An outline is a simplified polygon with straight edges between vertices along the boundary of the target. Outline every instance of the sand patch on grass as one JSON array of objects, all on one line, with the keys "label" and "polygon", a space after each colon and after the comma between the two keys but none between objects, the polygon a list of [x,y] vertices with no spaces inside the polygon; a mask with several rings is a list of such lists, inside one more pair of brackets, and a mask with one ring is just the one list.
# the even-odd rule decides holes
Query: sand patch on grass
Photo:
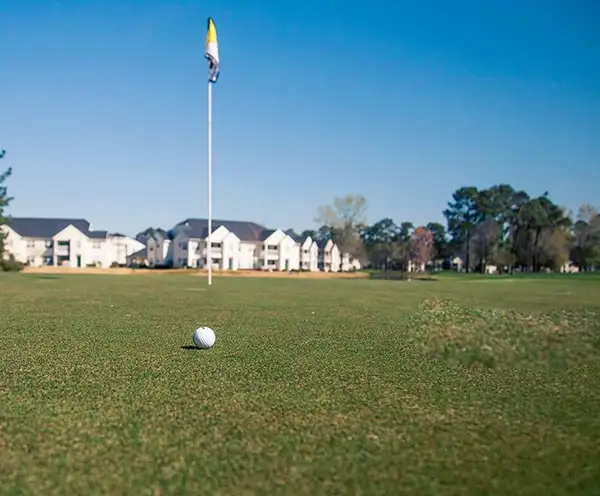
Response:
[{"label": "sand patch on grass", "polygon": [[[104,268],[84,267],[80,268],[60,267],[26,267],[23,272],[27,274],[87,274],[110,275],[149,275],[172,274],[180,274],[207,277],[207,271],[203,270],[185,269],[156,269]],[[306,272],[293,272],[275,271],[271,272],[265,271],[243,270],[236,271],[213,271],[214,277],[243,277],[266,278],[319,279],[361,279],[368,278],[368,274],[364,273]]]}]

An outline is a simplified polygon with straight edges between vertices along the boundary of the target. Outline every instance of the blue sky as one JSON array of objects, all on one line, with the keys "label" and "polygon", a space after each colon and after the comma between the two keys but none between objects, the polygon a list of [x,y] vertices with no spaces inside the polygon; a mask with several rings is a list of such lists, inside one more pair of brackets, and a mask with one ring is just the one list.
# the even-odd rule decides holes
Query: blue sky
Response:
[{"label": "blue sky", "polygon": [[443,219],[441,212],[455,189],[468,184],[483,187],[504,181],[535,195],[548,191],[556,202],[574,210],[582,203],[600,204],[600,4],[593,0],[420,1],[306,1],[243,0],[233,1],[1,0],[0,5],[0,146],[8,151],[4,164],[14,166],[9,189],[16,198],[9,212],[15,216],[86,217],[96,228],[133,234],[149,225],[167,228],[187,217],[206,217],[206,63],[203,56],[207,17],[212,15],[217,26],[222,68],[213,99],[214,196],[213,211],[216,218],[252,220],[274,227],[312,228],[317,206],[346,193],[362,194],[369,200],[368,221],[385,217],[422,223]]}]

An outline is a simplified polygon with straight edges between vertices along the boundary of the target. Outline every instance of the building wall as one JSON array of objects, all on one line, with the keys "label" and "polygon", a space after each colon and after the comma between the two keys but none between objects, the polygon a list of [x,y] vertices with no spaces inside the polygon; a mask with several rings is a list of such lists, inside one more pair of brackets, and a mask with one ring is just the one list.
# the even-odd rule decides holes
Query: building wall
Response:
[{"label": "building wall", "polygon": [[238,270],[240,263],[240,248],[241,242],[237,236],[233,233],[229,233],[222,241],[222,253],[220,269],[225,270]]},{"label": "building wall", "polygon": [[52,238],[45,239],[23,238],[15,231],[8,226],[3,226],[2,229],[6,236],[5,243],[7,253],[12,254],[17,261],[35,266],[39,266],[43,265],[44,257],[52,255],[52,247],[48,248],[47,244],[52,245]]},{"label": "building wall", "polygon": [[318,247],[317,243],[313,241],[310,247],[309,252],[310,255],[309,260],[309,270],[312,271],[318,271]]},{"label": "building wall", "polygon": [[107,257],[110,261],[110,265],[115,262],[121,265],[125,265],[127,262],[127,257],[132,254],[144,248],[144,244],[128,236],[110,236],[107,238],[106,249],[108,253]]},{"label": "building wall", "polygon": [[238,268],[248,270],[255,269],[256,267],[258,253],[261,245],[262,244],[250,241],[243,241],[243,239],[240,243],[239,254],[239,261]]},{"label": "building wall", "polygon": [[58,265],[60,256],[62,255],[60,242],[68,242],[70,247],[69,254],[69,258],[62,263],[63,266],[78,267],[85,267],[89,265],[98,265],[104,267],[110,267],[110,257],[106,250],[107,244],[107,239],[91,239],[86,235],[70,224],[69,226],[53,236],[54,245],[53,256],[53,264]]},{"label": "building wall", "polygon": [[187,267],[190,261],[190,256],[193,256],[194,254],[190,254],[189,249],[190,248],[189,243],[190,239],[185,233],[181,232],[176,236],[171,243],[171,248],[170,259],[174,267]]},{"label": "building wall", "polygon": [[278,246],[278,258],[276,266],[279,271],[299,270],[299,250],[294,240],[289,235],[285,234],[286,235],[280,239]]},{"label": "building wall", "polygon": [[319,252],[317,243],[308,237],[303,244],[299,247],[300,268],[303,270],[314,271],[318,271],[318,264]]},{"label": "building wall", "polygon": [[67,251],[59,246],[59,242],[69,242],[69,258],[63,262],[63,266],[76,267],[83,267],[94,264],[98,266],[108,268],[115,262],[122,264],[126,264],[126,256],[143,248],[143,244],[129,237],[111,236],[107,238],[90,238],[73,226],[69,226],[51,238],[24,238],[7,226],[5,226],[4,231],[8,233],[7,244],[7,252],[12,253],[16,259],[32,266],[57,265],[61,250]]},{"label": "building wall", "polygon": [[186,248],[187,256],[187,267],[198,268],[202,266],[202,257],[200,252],[202,241],[198,239],[190,238],[188,241],[187,250]]},{"label": "building wall", "polygon": [[150,265],[161,265],[173,260],[173,248],[170,240],[165,240],[161,238],[157,239],[151,236],[147,241],[148,258]]},{"label": "building wall", "polygon": [[359,260],[350,256],[350,255],[346,253],[341,258],[341,270],[345,272],[355,270],[360,270],[361,265]]},{"label": "building wall", "polygon": [[333,244],[330,250],[331,261],[330,270],[332,272],[339,272],[340,270],[341,261],[341,257],[339,249],[337,245]]},{"label": "building wall", "polygon": [[240,266],[241,258],[240,245],[240,241],[235,234],[221,226],[212,233],[211,240],[212,247],[208,251],[206,239],[189,238],[185,232],[180,232],[173,242],[173,247],[174,267],[203,267],[207,266],[205,261],[208,254],[213,262],[213,268],[219,270],[237,270]]}]

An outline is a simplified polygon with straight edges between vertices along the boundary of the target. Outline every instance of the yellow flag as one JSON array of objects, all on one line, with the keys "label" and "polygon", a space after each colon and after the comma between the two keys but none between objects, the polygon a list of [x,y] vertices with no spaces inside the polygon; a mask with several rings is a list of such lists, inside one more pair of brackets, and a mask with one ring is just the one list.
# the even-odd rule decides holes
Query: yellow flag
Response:
[{"label": "yellow flag", "polygon": [[205,57],[208,61],[208,80],[212,83],[216,83],[218,79],[220,71],[217,35],[216,28],[212,18],[208,18],[208,25],[205,50]]}]

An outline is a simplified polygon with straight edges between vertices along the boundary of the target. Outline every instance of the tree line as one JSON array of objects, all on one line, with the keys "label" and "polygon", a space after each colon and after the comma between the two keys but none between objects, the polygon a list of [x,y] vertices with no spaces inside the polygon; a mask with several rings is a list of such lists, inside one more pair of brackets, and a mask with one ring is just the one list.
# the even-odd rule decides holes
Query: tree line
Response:
[{"label": "tree line", "polygon": [[465,271],[485,272],[487,266],[494,265],[499,272],[554,270],[558,271],[570,260],[582,270],[594,270],[600,266],[600,214],[592,205],[582,205],[576,214],[572,214],[553,202],[548,193],[534,197],[505,183],[482,189],[472,186],[461,187],[454,192],[443,213],[446,225],[434,221],[418,227],[409,220],[397,223],[391,218],[384,218],[370,225],[364,221],[368,202],[363,196],[351,195],[335,198],[332,204],[319,207],[315,221],[322,226],[318,230],[304,230],[301,236],[310,236],[319,241],[333,239],[343,251],[376,268],[406,270],[412,265],[421,269],[425,266],[440,268],[450,268],[454,259],[459,258]]},{"label": "tree line", "polygon": [[[411,265],[421,268],[428,265],[440,268],[449,268],[456,257],[460,258],[466,271],[485,271],[487,266],[494,265],[501,272],[518,270],[523,271],[558,270],[570,260],[582,270],[594,270],[600,267],[600,216],[596,207],[583,204],[575,215],[554,203],[547,193],[534,197],[505,183],[482,189],[472,186],[461,187],[454,192],[443,213],[446,225],[434,221],[418,227],[408,220],[397,223],[391,218],[384,218],[370,225],[366,223],[367,199],[357,194],[334,198],[332,204],[319,207],[315,220],[320,229],[303,231],[302,237],[310,236],[317,241],[334,240],[341,250],[375,268],[408,270]],[[0,226],[7,223],[5,211],[11,200],[5,183],[12,173],[10,166],[3,170],[0,166]],[[13,258],[5,251],[5,236],[0,229],[0,271],[18,269]],[[6,151],[0,149],[0,160],[4,159]]]}]

